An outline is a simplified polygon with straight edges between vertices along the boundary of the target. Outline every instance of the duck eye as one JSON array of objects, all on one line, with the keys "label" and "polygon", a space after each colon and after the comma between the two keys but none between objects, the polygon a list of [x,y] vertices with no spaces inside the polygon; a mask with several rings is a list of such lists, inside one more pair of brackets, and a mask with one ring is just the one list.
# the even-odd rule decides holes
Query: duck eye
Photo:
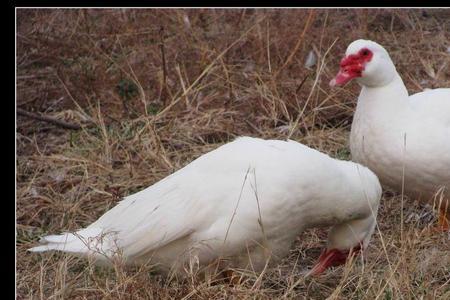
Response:
[{"label": "duck eye", "polygon": [[368,56],[369,55],[369,51],[366,49],[365,48],[362,52],[363,57],[364,56]]}]

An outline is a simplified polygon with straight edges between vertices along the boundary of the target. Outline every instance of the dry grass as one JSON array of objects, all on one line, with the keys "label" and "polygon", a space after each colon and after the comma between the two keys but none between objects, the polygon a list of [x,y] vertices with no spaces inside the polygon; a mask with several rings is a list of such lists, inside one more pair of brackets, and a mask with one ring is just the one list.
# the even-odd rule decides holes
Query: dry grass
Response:
[{"label": "dry grass", "polygon": [[[247,276],[239,285],[214,284],[198,278],[167,280],[151,272],[151,268],[105,270],[80,259],[60,254],[35,255],[25,252],[44,234],[72,230],[88,225],[123,197],[151,185],[206,152],[240,135],[268,138],[291,138],[342,159],[349,159],[348,132],[359,88],[355,83],[343,89],[330,90],[328,84],[348,43],[357,38],[377,40],[389,50],[409,90],[415,92],[427,87],[450,86],[449,60],[450,10],[317,10],[312,13],[304,10],[18,10],[17,15],[17,106],[28,110],[43,112],[67,121],[86,124],[81,131],[71,131],[21,117],[17,121],[17,299],[104,298],[111,299],[184,298],[255,298],[270,299],[276,297],[322,299],[450,299],[450,247],[447,235],[431,234],[426,229],[434,220],[433,209],[407,198],[402,218],[400,195],[386,191],[379,213],[379,230],[375,234],[363,260],[359,257],[350,265],[339,267],[318,278],[303,279],[301,272],[313,264],[325,242],[327,232],[313,229],[302,235],[293,247],[291,253],[278,268],[270,269],[259,281],[256,274]],[[303,65],[310,50],[317,56],[317,63],[309,69]]]}]

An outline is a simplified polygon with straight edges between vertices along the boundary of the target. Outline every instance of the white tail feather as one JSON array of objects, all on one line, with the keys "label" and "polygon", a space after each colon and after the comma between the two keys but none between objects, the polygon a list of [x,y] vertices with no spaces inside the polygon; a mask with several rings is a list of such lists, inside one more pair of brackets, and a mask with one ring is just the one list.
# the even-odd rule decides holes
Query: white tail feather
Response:
[{"label": "white tail feather", "polygon": [[64,233],[60,235],[51,235],[43,237],[39,240],[42,245],[27,249],[31,252],[42,252],[54,250],[71,253],[83,256],[92,255],[99,258],[107,258],[112,251],[110,235],[107,237],[101,228],[87,228],[73,233]]}]

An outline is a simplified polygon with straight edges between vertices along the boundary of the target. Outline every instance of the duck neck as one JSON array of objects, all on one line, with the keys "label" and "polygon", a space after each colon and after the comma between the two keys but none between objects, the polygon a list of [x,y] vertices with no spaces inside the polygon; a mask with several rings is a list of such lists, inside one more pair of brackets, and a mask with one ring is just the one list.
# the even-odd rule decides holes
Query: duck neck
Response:
[{"label": "duck neck", "polygon": [[[348,250],[360,243],[363,248],[366,248],[374,231],[376,224],[376,218],[373,214],[363,219],[354,220],[341,224],[335,225],[330,231],[328,237],[327,248],[329,249]],[[374,214],[378,213],[375,209]]]},{"label": "duck neck", "polygon": [[[341,161],[340,165],[342,169],[341,177],[333,182],[335,185],[328,197],[313,197],[314,201],[310,201],[309,206],[305,207],[304,211],[308,212],[308,223],[307,227],[326,226],[340,224],[363,219],[370,218],[376,215],[381,195],[381,188],[379,185],[378,179],[375,174],[363,166],[346,161]],[[330,199],[334,200],[330,204]]]},{"label": "duck neck", "polygon": [[392,80],[388,83],[386,85],[373,87],[363,85],[358,100],[356,113],[363,113],[370,116],[376,117],[379,115],[385,116],[396,115],[409,109],[408,100],[408,92],[400,76],[396,73]]}]

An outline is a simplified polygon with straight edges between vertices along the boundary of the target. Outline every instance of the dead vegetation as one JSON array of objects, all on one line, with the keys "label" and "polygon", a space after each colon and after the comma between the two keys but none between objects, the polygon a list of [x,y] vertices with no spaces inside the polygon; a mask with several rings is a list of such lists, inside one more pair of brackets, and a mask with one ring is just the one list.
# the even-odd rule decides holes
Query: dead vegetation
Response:
[{"label": "dead vegetation", "polygon": [[318,278],[303,279],[301,272],[312,265],[325,241],[326,230],[311,230],[299,237],[290,254],[278,268],[271,269],[258,280],[258,274],[249,274],[237,285],[216,284],[196,278],[167,280],[151,272],[151,268],[105,270],[80,259],[60,254],[35,255],[25,252],[43,234],[74,230],[89,224],[125,196],[153,184],[202,154],[240,135],[297,140],[340,159],[349,159],[348,132],[359,88],[356,84],[333,90],[327,86],[348,43],[357,38],[374,39],[388,49],[411,93],[427,88],[450,86],[450,10],[380,10],[192,9],[188,10],[112,9],[108,10],[18,9],[17,14],[17,107],[82,126],[81,130],[70,130],[22,116],[17,116],[17,299],[80,299],[253,298],[270,299],[277,297],[308,299],[450,299],[450,244],[448,235],[431,233],[425,229],[435,220],[433,209],[406,198],[402,213],[400,195],[386,191],[379,214],[379,227],[366,254],[344,267],[339,267]]}]

